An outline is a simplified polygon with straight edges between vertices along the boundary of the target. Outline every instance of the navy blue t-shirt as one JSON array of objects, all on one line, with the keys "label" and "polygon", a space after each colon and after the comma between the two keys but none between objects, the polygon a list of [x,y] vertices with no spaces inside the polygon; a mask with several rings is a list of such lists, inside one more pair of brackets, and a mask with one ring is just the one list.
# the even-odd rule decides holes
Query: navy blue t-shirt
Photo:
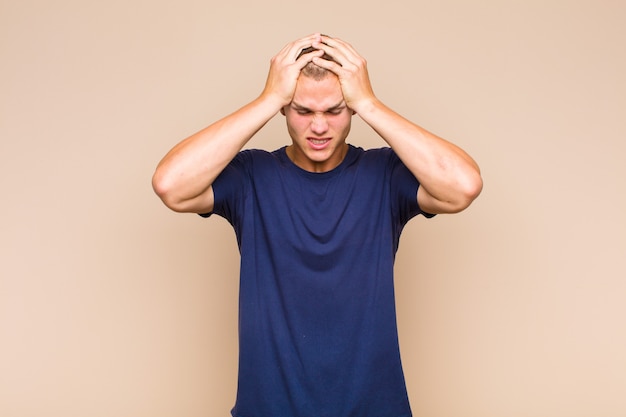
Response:
[{"label": "navy blue t-shirt", "polygon": [[298,168],[287,156],[284,147],[273,152],[247,150],[240,152],[213,183],[215,199],[214,213],[226,218],[234,227],[241,256],[239,312],[239,367],[237,399],[231,414],[236,417],[403,417],[411,415],[399,353],[393,283],[393,266],[401,232],[407,221],[422,212],[417,203],[418,182],[390,148],[365,150],[350,145],[348,153],[340,165],[329,172],[313,173]]}]

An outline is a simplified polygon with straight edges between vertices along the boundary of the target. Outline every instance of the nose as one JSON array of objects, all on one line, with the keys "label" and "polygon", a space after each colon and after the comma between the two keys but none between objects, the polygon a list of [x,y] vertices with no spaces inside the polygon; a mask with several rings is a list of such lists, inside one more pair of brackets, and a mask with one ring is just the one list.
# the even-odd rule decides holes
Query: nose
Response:
[{"label": "nose", "polygon": [[313,133],[317,134],[321,134],[325,133],[328,129],[328,124],[325,115],[318,113],[314,113],[311,122],[311,129]]}]

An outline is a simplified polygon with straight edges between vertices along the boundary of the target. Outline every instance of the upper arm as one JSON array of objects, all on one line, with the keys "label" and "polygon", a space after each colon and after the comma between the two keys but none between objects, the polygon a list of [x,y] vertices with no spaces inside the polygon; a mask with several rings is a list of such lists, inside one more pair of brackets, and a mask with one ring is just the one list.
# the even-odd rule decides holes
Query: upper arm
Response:
[{"label": "upper arm", "polygon": [[422,185],[418,189],[417,196],[416,196],[418,204],[421,210],[427,213],[434,214],[441,214],[448,213],[440,202],[427,192],[427,191]]},{"label": "upper arm", "polygon": [[182,202],[180,206],[181,210],[177,210],[175,211],[184,212],[202,214],[211,213],[214,208],[214,194],[213,187],[209,186],[205,191],[196,197],[188,201]]},{"label": "upper arm", "polygon": [[184,213],[208,213],[213,211],[214,203],[214,193],[212,185],[210,185],[203,191],[191,198],[183,198],[170,187],[167,186],[164,181],[158,181],[155,174],[152,184],[155,192],[167,207],[174,211]]}]

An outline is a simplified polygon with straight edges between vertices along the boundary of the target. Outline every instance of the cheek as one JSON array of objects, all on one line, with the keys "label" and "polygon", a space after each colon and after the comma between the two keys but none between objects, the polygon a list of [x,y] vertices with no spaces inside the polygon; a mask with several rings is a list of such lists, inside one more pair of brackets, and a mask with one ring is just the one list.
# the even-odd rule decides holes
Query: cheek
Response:
[{"label": "cheek", "polygon": [[288,123],[292,130],[299,131],[305,129],[309,126],[310,122],[307,117],[297,115],[288,119]]},{"label": "cheek", "polygon": [[334,130],[339,131],[345,131],[350,129],[351,119],[352,118],[348,116],[346,117],[337,117],[331,120],[329,120],[329,124]]}]

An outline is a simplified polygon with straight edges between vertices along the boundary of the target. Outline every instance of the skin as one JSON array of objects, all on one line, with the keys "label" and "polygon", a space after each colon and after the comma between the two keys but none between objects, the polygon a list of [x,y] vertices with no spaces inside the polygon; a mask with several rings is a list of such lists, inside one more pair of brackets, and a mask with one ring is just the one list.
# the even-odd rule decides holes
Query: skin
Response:
[{"label": "skin", "polygon": [[[397,154],[421,184],[416,197],[422,209],[433,214],[458,212],[469,206],[482,190],[482,180],[478,166],[470,156],[457,146],[429,132],[390,109],[375,96],[369,78],[366,62],[351,45],[341,40],[317,34],[313,34],[288,44],[272,59],[265,87],[260,96],[240,109],[177,144],[160,162],[153,177],[153,188],[165,204],[174,211],[204,213],[212,211],[214,199],[211,185],[218,175],[260,128],[279,112],[285,115],[292,142],[286,153],[295,164],[308,171],[323,172],[335,168],[344,158],[347,150],[346,139],[350,130],[351,116],[356,114],[378,133]],[[318,81],[301,75],[300,71],[310,62],[330,71],[329,75]],[[313,47],[314,51],[297,58],[302,49]],[[324,54],[331,56],[335,62],[320,58]]]},{"label": "skin", "polygon": [[286,118],[287,127],[293,143],[287,149],[287,154],[294,163],[304,170],[315,172],[323,172],[331,170],[341,163],[347,152],[346,138],[350,132],[352,113],[344,101],[338,78],[332,74],[318,81],[308,77],[300,77],[291,103],[280,111]]}]

